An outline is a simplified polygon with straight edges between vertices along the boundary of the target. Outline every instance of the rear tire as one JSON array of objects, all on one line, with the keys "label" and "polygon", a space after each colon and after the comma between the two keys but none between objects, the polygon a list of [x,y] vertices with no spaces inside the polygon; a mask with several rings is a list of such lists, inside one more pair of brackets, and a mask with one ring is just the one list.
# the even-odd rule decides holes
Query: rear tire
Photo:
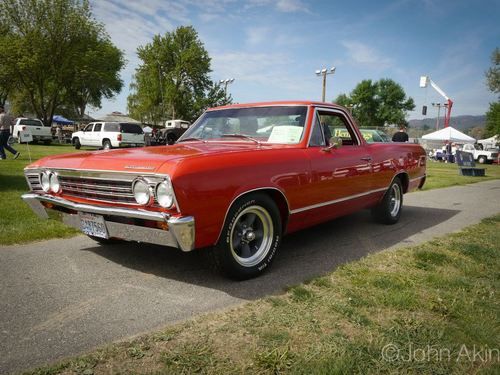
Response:
[{"label": "rear tire", "polygon": [[391,184],[389,188],[386,192],[382,200],[377,206],[372,209],[372,215],[375,220],[381,223],[391,225],[397,223],[401,215],[402,208],[403,204],[403,190],[401,181],[399,177],[395,177]]},{"label": "rear tire", "polygon": [[478,161],[479,164],[486,164],[487,162],[487,158],[484,156],[479,156]]},{"label": "rear tire", "polygon": [[268,195],[255,193],[238,199],[230,208],[219,240],[215,247],[209,251],[213,265],[223,274],[233,279],[242,280],[249,279],[260,275],[271,265],[281,241],[282,229],[281,216],[275,203]]},{"label": "rear tire", "polygon": [[177,139],[175,135],[172,133],[168,133],[166,138],[167,139],[166,142],[168,145],[173,145]]},{"label": "rear tire", "polygon": [[79,138],[75,138],[73,141],[73,142],[75,149],[79,150],[81,148],[81,144]]},{"label": "rear tire", "polygon": [[103,148],[104,150],[108,150],[112,148],[111,142],[109,140],[105,139],[103,142]]}]

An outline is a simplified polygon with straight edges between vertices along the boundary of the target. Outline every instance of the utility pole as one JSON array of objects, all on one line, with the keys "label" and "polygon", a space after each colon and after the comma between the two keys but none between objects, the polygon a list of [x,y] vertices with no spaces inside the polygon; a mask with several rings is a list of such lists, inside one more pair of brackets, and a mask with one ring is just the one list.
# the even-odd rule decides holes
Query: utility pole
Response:
[{"label": "utility pole", "polygon": [[334,74],[336,69],[337,68],[333,67],[329,70],[325,68],[324,68],[320,70],[316,70],[315,73],[317,76],[321,76],[323,77],[322,94],[322,102],[325,102],[326,90],[326,79],[327,75],[332,74]]},{"label": "utility pole", "polygon": [[438,111],[436,123],[436,132],[439,128],[440,111],[442,105],[440,104],[442,103],[431,103],[433,107],[437,107],[438,109]]}]

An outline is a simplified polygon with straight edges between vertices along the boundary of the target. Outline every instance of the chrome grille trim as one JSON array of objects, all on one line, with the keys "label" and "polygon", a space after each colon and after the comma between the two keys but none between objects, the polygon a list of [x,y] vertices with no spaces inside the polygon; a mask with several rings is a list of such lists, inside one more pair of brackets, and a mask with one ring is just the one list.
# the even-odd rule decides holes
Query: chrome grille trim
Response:
[{"label": "chrome grille trim", "polygon": [[[32,192],[43,193],[39,179],[39,174],[45,170],[50,170],[58,175],[62,190],[62,195],[64,195],[106,203],[118,203],[141,207],[135,200],[132,189],[132,182],[138,177],[142,177],[154,189],[158,183],[165,179],[167,175],[160,174],[133,172],[93,171],[47,168],[41,168],[37,169],[25,169],[25,176]],[[174,200],[176,209],[179,213],[178,205],[174,195]],[[160,207],[155,198],[153,207]]]}]

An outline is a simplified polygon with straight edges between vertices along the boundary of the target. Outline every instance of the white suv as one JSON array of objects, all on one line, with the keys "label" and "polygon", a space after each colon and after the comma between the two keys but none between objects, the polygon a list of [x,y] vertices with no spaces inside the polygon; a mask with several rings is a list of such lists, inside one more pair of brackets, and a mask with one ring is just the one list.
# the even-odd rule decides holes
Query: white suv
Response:
[{"label": "white suv", "polygon": [[107,149],[118,147],[127,147],[142,146],[145,144],[144,137],[144,133],[140,125],[132,123],[108,122],[94,122],[89,124],[81,131],[79,131],[72,134],[72,143],[76,149],[80,149],[81,146],[89,146]]},{"label": "white suv", "polygon": [[22,131],[29,130],[32,135],[34,141],[42,141],[47,144],[50,144],[52,140],[51,126],[44,125],[42,121],[38,119],[26,118],[17,118],[15,121],[12,132],[13,137],[18,140],[20,139],[20,132]]}]

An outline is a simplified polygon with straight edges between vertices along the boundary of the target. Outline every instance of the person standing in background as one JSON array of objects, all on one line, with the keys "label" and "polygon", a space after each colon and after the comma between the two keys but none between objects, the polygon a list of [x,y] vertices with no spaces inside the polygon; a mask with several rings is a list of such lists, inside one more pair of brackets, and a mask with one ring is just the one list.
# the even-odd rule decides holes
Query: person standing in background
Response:
[{"label": "person standing in background", "polygon": [[406,129],[405,125],[400,125],[399,130],[399,131],[394,134],[392,138],[392,141],[395,142],[408,142],[409,138],[407,132],[406,134]]},{"label": "person standing in background", "polygon": [[0,159],[6,159],[6,155],[4,150],[8,150],[10,152],[14,155],[13,159],[17,159],[21,154],[18,152],[8,144],[9,136],[10,138],[11,128],[13,121],[12,117],[9,114],[5,113],[4,108],[0,105]]}]

